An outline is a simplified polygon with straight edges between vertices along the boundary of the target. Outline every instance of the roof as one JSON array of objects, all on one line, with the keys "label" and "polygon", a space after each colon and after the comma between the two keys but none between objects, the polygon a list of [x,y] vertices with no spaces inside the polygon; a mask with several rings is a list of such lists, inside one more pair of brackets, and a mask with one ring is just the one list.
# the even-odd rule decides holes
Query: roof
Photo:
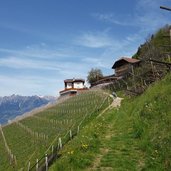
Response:
[{"label": "roof", "polygon": [[121,58],[115,62],[113,66],[112,65],[112,69],[114,69],[125,64],[125,63],[129,63],[133,64],[141,62],[140,61],[140,60],[132,58],[124,57]]},{"label": "roof", "polygon": [[78,79],[72,78],[74,79],[68,79],[64,80],[65,83],[69,83],[78,82],[85,82],[85,80],[83,79]]}]

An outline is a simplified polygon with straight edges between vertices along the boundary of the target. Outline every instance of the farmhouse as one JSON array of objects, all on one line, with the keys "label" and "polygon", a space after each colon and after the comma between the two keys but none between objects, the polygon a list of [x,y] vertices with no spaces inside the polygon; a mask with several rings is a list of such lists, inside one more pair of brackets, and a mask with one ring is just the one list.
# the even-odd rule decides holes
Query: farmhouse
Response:
[{"label": "farmhouse", "polygon": [[133,67],[135,67],[139,66],[140,62],[141,61],[133,58],[123,57],[122,58],[116,61],[112,67],[113,70],[114,68],[115,76],[118,77],[124,76],[127,75],[131,70],[132,72]]},{"label": "farmhouse", "polygon": [[139,65],[141,61],[133,58],[123,57],[122,57],[113,64],[112,69],[114,69],[114,74],[112,75],[106,76],[92,84],[91,87],[95,87],[99,86],[97,87],[105,86],[111,84],[115,81],[120,79],[121,77],[125,76],[130,72],[132,72],[134,66],[135,67],[139,66]]},{"label": "farmhouse", "polygon": [[64,90],[60,91],[59,94],[60,92],[60,96],[69,96],[76,95],[78,91],[87,90],[87,89],[84,84],[85,82],[85,80],[83,79],[78,79],[72,78],[74,79],[68,79],[64,80]]}]

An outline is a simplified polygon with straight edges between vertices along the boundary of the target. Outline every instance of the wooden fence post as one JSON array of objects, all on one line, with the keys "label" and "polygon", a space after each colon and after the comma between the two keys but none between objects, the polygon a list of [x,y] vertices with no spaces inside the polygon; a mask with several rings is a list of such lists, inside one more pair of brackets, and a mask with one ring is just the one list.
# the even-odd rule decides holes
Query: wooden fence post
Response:
[{"label": "wooden fence post", "polygon": [[72,138],[72,131],[71,130],[69,131],[70,141]]},{"label": "wooden fence post", "polygon": [[28,171],[30,171],[30,160],[28,163]]},{"label": "wooden fence post", "polygon": [[45,161],[46,171],[48,171],[48,158],[46,153],[45,157]]},{"label": "wooden fence post", "polygon": [[13,155],[10,151],[10,165],[14,164],[13,163]]},{"label": "wooden fence post", "polygon": [[17,164],[17,160],[15,155],[14,157],[14,162],[16,166]]},{"label": "wooden fence post", "polygon": [[77,129],[77,134],[78,134],[80,130],[79,125]]},{"label": "wooden fence post", "polygon": [[36,159],[36,171],[38,171],[39,166],[38,159]]},{"label": "wooden fence post", "polygon": [[59,138],[58,142],[58,146],[60,150],[62,147],[62,142],[61,138]]},{"label": "wooden fence post", "polygon": [[54,151],[54,146],[52,144],[52,156]]}]

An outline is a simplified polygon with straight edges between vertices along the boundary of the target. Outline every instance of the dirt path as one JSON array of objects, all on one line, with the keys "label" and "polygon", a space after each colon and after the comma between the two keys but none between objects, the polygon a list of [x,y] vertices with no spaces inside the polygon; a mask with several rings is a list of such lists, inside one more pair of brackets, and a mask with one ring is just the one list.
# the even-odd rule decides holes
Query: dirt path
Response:
[{"label": "dirt path", "polygon": [[[98,169],[99,169],[101,160],[104,155],[108,153],[109,149],[105,148],[100,148],[100,153],[102,154],[98,154],[98,155],[95,160],[94,159],[93,166],[90,168],[86,170],[88,171],[94,171]],[[103,170],[109,169],[113,169],[111,168],[103,168]]]},{"label": "dirt path", "polygon": [[[109,151],[110,149],[105,147],[101,147],[100,149],[100,153],[96,156],[95,160],[94,160],[92,165],[91,168],[88,168],[87,171],[94,171],[99,169],[100,168],[100,169],[106,171],[110,171],[114,169],[110,167],[102,167],[104,168],[100,167],[100,166],[101,160],[105,154],[106,155]],[[120,107],[121,103],[121,101],[124,99],[119,97],[114,98],[111,94],[112,99],[113,97],[113,102],[105,109],[97,116],[97,118],[101,117],[107,110],[114,108]],[[111,125],[108,125],[108,129],[109,128],[105,135],[104,134],[104,138],[107,140],[110,140],[113,134],[113,131],[111,129]]]},{"label": "dirt path", "polygon": [[114,106],[114,108],[119,107],[120,107],[121,103],[121,102],[123,99],[124,98],[117,97],[115,99],[114,97],[112,104],[109,106],[113,108]]},{"label": "dirt path", "polygon": [[113,102],[105,109],[97,116],[97,118],[101,117],[107,110],[114,108],[120,107],[121,103],[121,101],[124,99],[119,97],[114,98],[115,97],[111,96],[113,99]]}]

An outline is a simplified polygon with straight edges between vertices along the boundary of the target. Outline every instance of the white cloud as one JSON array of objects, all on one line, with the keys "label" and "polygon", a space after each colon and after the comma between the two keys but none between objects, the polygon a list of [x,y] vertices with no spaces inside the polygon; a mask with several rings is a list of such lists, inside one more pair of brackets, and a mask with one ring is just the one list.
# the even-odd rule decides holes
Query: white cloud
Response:
[{"label": "white cloud", "polygon": [[10,49],[0,48],[0,52],[1,52],[14,56],[19,56],[25,58],[23,57],[29,58],[27,57],[32,58],[38,58],[45,59],[62,58],[69,57],[70,55],[70,51],[65,51],[65,49],[53,48],[49,48],[48,46],[46,47],[45,43],[41,43],[40,45],[34,45],[28,46],[25,48],[18,50]]},{"label": "white cloud", "polygon": [[134,25],[133,23],[128,20],[130,20],[127,15],[127,19],[125,20],[122,19],[121,21],[119,18],[120,17],[113,13],[95,13],[91,15],[99,20],[107,22],[118,25],[123,26],[130,26]]},{"label": "white cloud", "polygon": [[106,64],[104,63],[104,59],[101,57],[97,58],[95,57],[91,57],[93,58],[87,57],[89,58],[85,58],[81,60],[83,61],[81,62],[86,63],[90,65],[90,63],[92,67],[95,68],[107,68]]},{"label": "white cloud", "polygon": [[[77,44],[78,45],[90,48],[96,48],[103,49],[103,51],[105,51],[111,49],[111,48],[117,50],[115,51],[121,50],[126,46],[139,40],[140,39],[140,35],[136,34],[129,35],[126,37],[122,39],[115,38],[113,34],[108,31],[105,30],[100,32],[101,31],[83,33],[83,34],[76,38],[76,41],[75,41]],[[86,59],[88,59],[87,57]]]},{"label": "white cloud", "polygon": [[35,74],[39,75],[43,75],[41,73],[41,71],[43,71],[51,73],[58,73],[59,76],[65,78],[80,77],[85,76],[84,72],[85,74],[86,69],[89,65],[89,63],[83,63],[78,61],[76,62],[65,61],[61,62],[56,60],[57,61],[51,60],[37,60],[25,59],[14,57],[10,57],[6,58],[0,59],[0,66],[7,67],[13,69],[17,69],[21,70],[21,72],[25,70],[34,70]]},{"label": "white cloud", "polygon": [[[123,56],[126,56],[131,57],[136,51],[138,46],[137,44],[141,42],[141,35],[137,34],[138,33],[130,34],[129,34],[122,39],[120,38],[115,38],[113,34],[109,29],[105,29],[104,31],[90,32],[85,33],[75,40],[81,40],[76,43],[84,47],[88,50],[91,49],[96,49],[97,47],[102,51],[97,55],[93,56],[93,55],[86,57],[82,59],[84,65],[86,63],[89,68],[100,68],[104,71],[104,75],[110,74],[114,73],[113,72],[111,68],[115,60]],[[89,37],[93,38],[94,39],[89,39]]]},{"label": "white cloud", "polygon": [[56,42],[57,42],[57,40],[55,36],[49,32],[48,33],[46,32],[42,32],[42,29],[38,29],[34,27],[35,28],[31,27],[29,27],[31,28],[27,27],[21,23],[18,23],[10,21],[11,22],[7,21],[1,21],[0,26],[0,28],[9,29],[7,30],[13,31],[17,33],[17,32],[22,33],[26,34],[25,35],[37,37],[37,38],[51,41]]},{"label": "white cloud", "polygon": [[[69,78],[86,78],[87,74],[87,69],[90,67],[88,63],[82,63],[81,59],[79,59],[83,54],[75,52],[71,49],[65,51],[65,49],[60,49],[64,57],[57,57],[56,54],[58,54],[58,50],[47,49],[45,54],[41,51],[41,47],[39,49],[42,54],[41,56],[35,56],[33,50],[29,51],[29,49],[25,50],[21,50],[0,49],[6,56],[0,57],[0,66],[2,70],[0,77],[0,86],[1,84],[0,92],[0,96],[13,94],[30,95],[34,94],[43,95],[57,95],[60,90],[63,89],[63,80]],[[44,58],[49,51],[49,58]],[[77,57],[76,62],[73,56]],[[52,52],[56,55],[51,56]],[[36,53],[39,53],[38,49]],[[29,46],[32,47],[34,46]]]},{"label": "white cloud", "polygon": [[106,33],[107,32],[88,32],[84,33],[78,37],[76,38],[75,42],[78,46],[79,45],[92,48],[102,48],[112,46],[113,42],[113,40],[109,37],[108,36]]},{"label": "white cloud", "polygon": [[[15,65],[15,69],[17,66],[21,73],[8,73],[0,74],[0,86],[1,84],[0,92],[0,96],[8,95],[12,94],[31,95],[37,94],[38,95],[58,95],[58,92],[64,88],[63,81],[64,79],[73,78],[73,77],[78,78],[82,78],[86,79],[87,73],[89,68],[93,66],[88,63],[77,63],[65,62],[67,63],[49,62],[45,67],[46,63],[43,64],[44,66],[39,67],[42,63],[40,61],[35,64],[34,61],[14,59],[14,58],[10,60],[7,59],[3,64],[3,66],[7,66],[11,68]],[[48,69],[52,67],[54,70],[56,65],[60,66],[58,71],[52,70],[54,71],[47,72],[47,68]],[[37,70],[35,72],[30,74],[30,72],[25,72],[25,70],[33,71],[33,67]],[[39,69],[39,68],[44,69],[46,74],[44,75]],[[19,69],[20,67],[23,69]]]},{"label": "white cloud", "polygon": [[[30,53],[34,55],[35,54],[28,51],[27,55],[24,53],[20,54],[20,50],[14,51],[9,49],[5,49],[5,53],[7,56],[0,57],[0,66],[3,72],[0,75],[0,86],[1,84],[0,92],[0,96],[13,94],[30,95],[36,94],[41,95],[58,95],[58,92],[64,88],[63,81],[64,79],[73,78],[73,77],[78,78],[82,78],[86,79],[87,73],[90,68],[94,67],[94,63],[82,61],[82,59],[85,59],[84,54],[79,52],[74,52],[70,49],[71,50],[64,52],[68,55],[70,51],[72,53],[66,58],[58,58],[56,57],[52,58],[28,57]],[[76,59],[73,59],[73,56],[77,56]],[[100,65],[100,62],[95,65]]]},{"label": "white cloud", "polygon": [[21,69],[33,69],[40,70],[38,69],[45,70],[55,70],[60,71],[61,65],[57,63],[52,62],[54,61],[42,60],[36,60],[23,58],[22,60],[22,58],[12,57],[7,57],[5,58],[1,58],[0,60],[0,64],[1,66],[5,66],[10,68]]}]

